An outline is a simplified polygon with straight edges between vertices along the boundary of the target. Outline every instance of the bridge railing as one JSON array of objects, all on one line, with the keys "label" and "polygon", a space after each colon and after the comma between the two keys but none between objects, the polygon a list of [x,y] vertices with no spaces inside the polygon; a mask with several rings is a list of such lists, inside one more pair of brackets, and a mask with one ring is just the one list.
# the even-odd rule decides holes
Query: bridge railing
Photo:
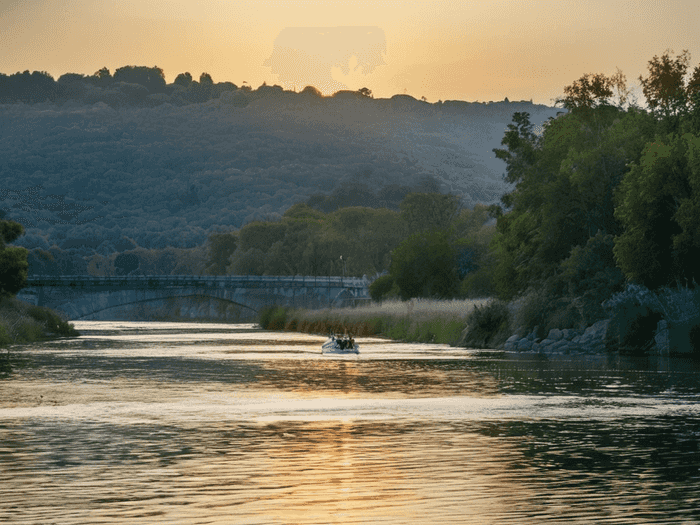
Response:
[{"label": "bridge railing", "polygon": [[27,280],[27,286],[106,285],[125,285],[137,283],[151,283],[155,284],[186,285],[206,284],[211,285],[232,285],[250,283],[258,283],[313,287],[367,288],[370,282],[364,278],[332,276],[262,276],[240,275],[218,276],[166,275],[138,275],[103,277],[84,275],[30,275]]}]

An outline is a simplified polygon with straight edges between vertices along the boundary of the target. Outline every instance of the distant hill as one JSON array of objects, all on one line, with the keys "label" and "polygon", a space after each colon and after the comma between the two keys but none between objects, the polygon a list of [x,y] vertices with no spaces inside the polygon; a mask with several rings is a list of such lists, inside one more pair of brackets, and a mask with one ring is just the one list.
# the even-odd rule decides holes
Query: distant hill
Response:
[{"label": "distant hill", "polygon": [[401,94],[388,99],[375,99],[346,91],[324,98],[310,88],[301,93],[286,92],[276,87],[261,86],[258,90],[238,89],[227,83],[228,89],[210,90],[218,96],[201,103],[183,99],[181,85],[168,94],[169,85],[156,94],[141,93],[134,99],[123,98],[96,101],[107,89],[90,87],[91,100],[82,95],[38,103],[10,102],[0,105],[0,207],[10,219],[23,223],[28,233],[19,243],[31,248],[58,245],[66,249],[82,245],[103,254],[119,251],[125,237],[146,248],[189,247],[202,244],[210,231],[235,229],[252,220],[277,217],[293,204],[307,199],[316,193],[328,194],[344,184],[359,183],[377,191],[399,185],[418,187],[431,177],[442,191],[460,195],[466,206],[497,201],[507,188],[501,177],[505,166],[492,155],[515,111],[527,111],[536,125],[557,114],[557,109],[525,102],[472,103],[452,100],[431,104]]}]

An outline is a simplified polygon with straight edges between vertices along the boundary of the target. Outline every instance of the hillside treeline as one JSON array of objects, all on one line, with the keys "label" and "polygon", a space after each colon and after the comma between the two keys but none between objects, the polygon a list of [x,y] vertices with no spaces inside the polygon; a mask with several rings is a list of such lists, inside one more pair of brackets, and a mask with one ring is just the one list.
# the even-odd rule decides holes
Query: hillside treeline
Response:
[{"label": "hillside treeline", "polygon": [[[111,72],[104,69],[88,76],[69,73],[56,80],[41,72],[0,75],[0,209],[27,231],[18,242],[25,247],[53,252],[66,251],[78,258],[122,252],[129,241],[147,250],[190,249],[200,246],[211,232],[239,228],[254,220],[279,219],[286,209],[315,195],[320,209],[331,211],[337,204],[396,208],[408,187],[413,191],[425,191],[420,182],[429,176],[437,183],[430,191],[459,194],[466,206],[495,203],[508,186],[499,178],[502,164],[492,154],[514,112],[528,111],[537,125],[556,113],[556,109],[525,102],[474,103],[459,101],[430,103],[405,95],[376,100],[367,89],[324,97],[312,86],[298,93],[264,85],[256,89],[213,80],[203,73],[198,80],[183,72],[169,85],[158,68],[127,66]],[[367,189],[341,194],[344,188],[360,184]]]},{"label": "hillside treeline", "polygon": [[290,207],[278,221],[253,221],[239,230],[212,233],[202,246],[191,249],[147,249],[135,246],[117,253],[66,258],[66,254],[48,251],[34,250],[30,251],[30,272],[43,274],[84,273],[99,276],[166,274],[249,275],[339,275],[372,277],[389,271],[394,250],[411,235],[435,231],[448,232],[448,243],[460,259],[462,278],[485,251],[494,228],[485,205],[478,205],[472,210],[462,209],[459,198],[453,195],[414,192],[406,194],[396,209],[355,206],[342,207],[326,213],[303,202]]}]

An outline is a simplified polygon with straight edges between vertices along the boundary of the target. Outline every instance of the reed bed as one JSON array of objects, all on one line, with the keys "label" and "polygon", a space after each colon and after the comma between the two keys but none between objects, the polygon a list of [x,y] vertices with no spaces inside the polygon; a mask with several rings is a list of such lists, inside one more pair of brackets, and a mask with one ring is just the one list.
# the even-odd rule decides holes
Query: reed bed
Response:
[{"label": "reed bed", "polygon": [[467,324],[467,317],[476,307],[488,304],[491,299],[449,300],[424,300],[402,301],[388,301],[363,306],[342,308],[331,308],[316,310],[289,309],[278,307],[268,309],[262,313],[260,323],[263,328],[278,330],[282,329],[307,333],[327,334],[331,332],[340,333],[347,332],[357,337],[378,336],[409,342],[421,342],[453,345],[457,344]]}]

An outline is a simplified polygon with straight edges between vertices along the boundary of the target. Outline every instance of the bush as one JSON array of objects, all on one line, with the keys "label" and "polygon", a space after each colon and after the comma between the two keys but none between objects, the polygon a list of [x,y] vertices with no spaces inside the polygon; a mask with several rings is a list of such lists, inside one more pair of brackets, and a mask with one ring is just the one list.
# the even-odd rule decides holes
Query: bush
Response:
[{"label": "bush", "polygon": [[493,270],[490,268],[486,268],[482,267],[475,271],[469,273],[463,280],[460,286],[460,296],[468,298],[491,297],[495,295],[495,289],[492,277]]},{"label": "bush", "polygon": [[42,324],[46,332],[63,336],[74,336],[79,335],[73,325],[62,319],[54,312],[48,309],[37,306],[32,306],[27,309],[27,314],[36,321]]},{"label": "bush", "polygon": [[260,312],[258,321],[261,328],[268,330],[284,330],[287,323],[288,309],[284,307],[274,306],[269,306],[263,308]]},{"label": "bush", "polygon": [[385,275],[378,278],[370,284],[369,289],[369,293],[372,300],[378,302],[384,299],[391,291],[394,286],[394,278],[390,275]]},{"label": "bush", "polygon": [[550,318],[556,311],[556,307],[559,303],[556,298],[552,296],[544,290],[533,290],[523,297],[521,306],[518,310],[516,317],[516,321],[518,329],[522,336],[537,328],[537,337],[544,338],[546,335],[545,331]]},{"label": "bush", "polygon": [[464,346],[476,348],[487,348],[495,346],[504,341],[509,336],[510,320],[510,315],[507,306],[503,303],[499,301],[494,301],[486,306],[480,307],[476,306],[472,312],[467,316],[467,323],[466,334],[463,341]]}]

